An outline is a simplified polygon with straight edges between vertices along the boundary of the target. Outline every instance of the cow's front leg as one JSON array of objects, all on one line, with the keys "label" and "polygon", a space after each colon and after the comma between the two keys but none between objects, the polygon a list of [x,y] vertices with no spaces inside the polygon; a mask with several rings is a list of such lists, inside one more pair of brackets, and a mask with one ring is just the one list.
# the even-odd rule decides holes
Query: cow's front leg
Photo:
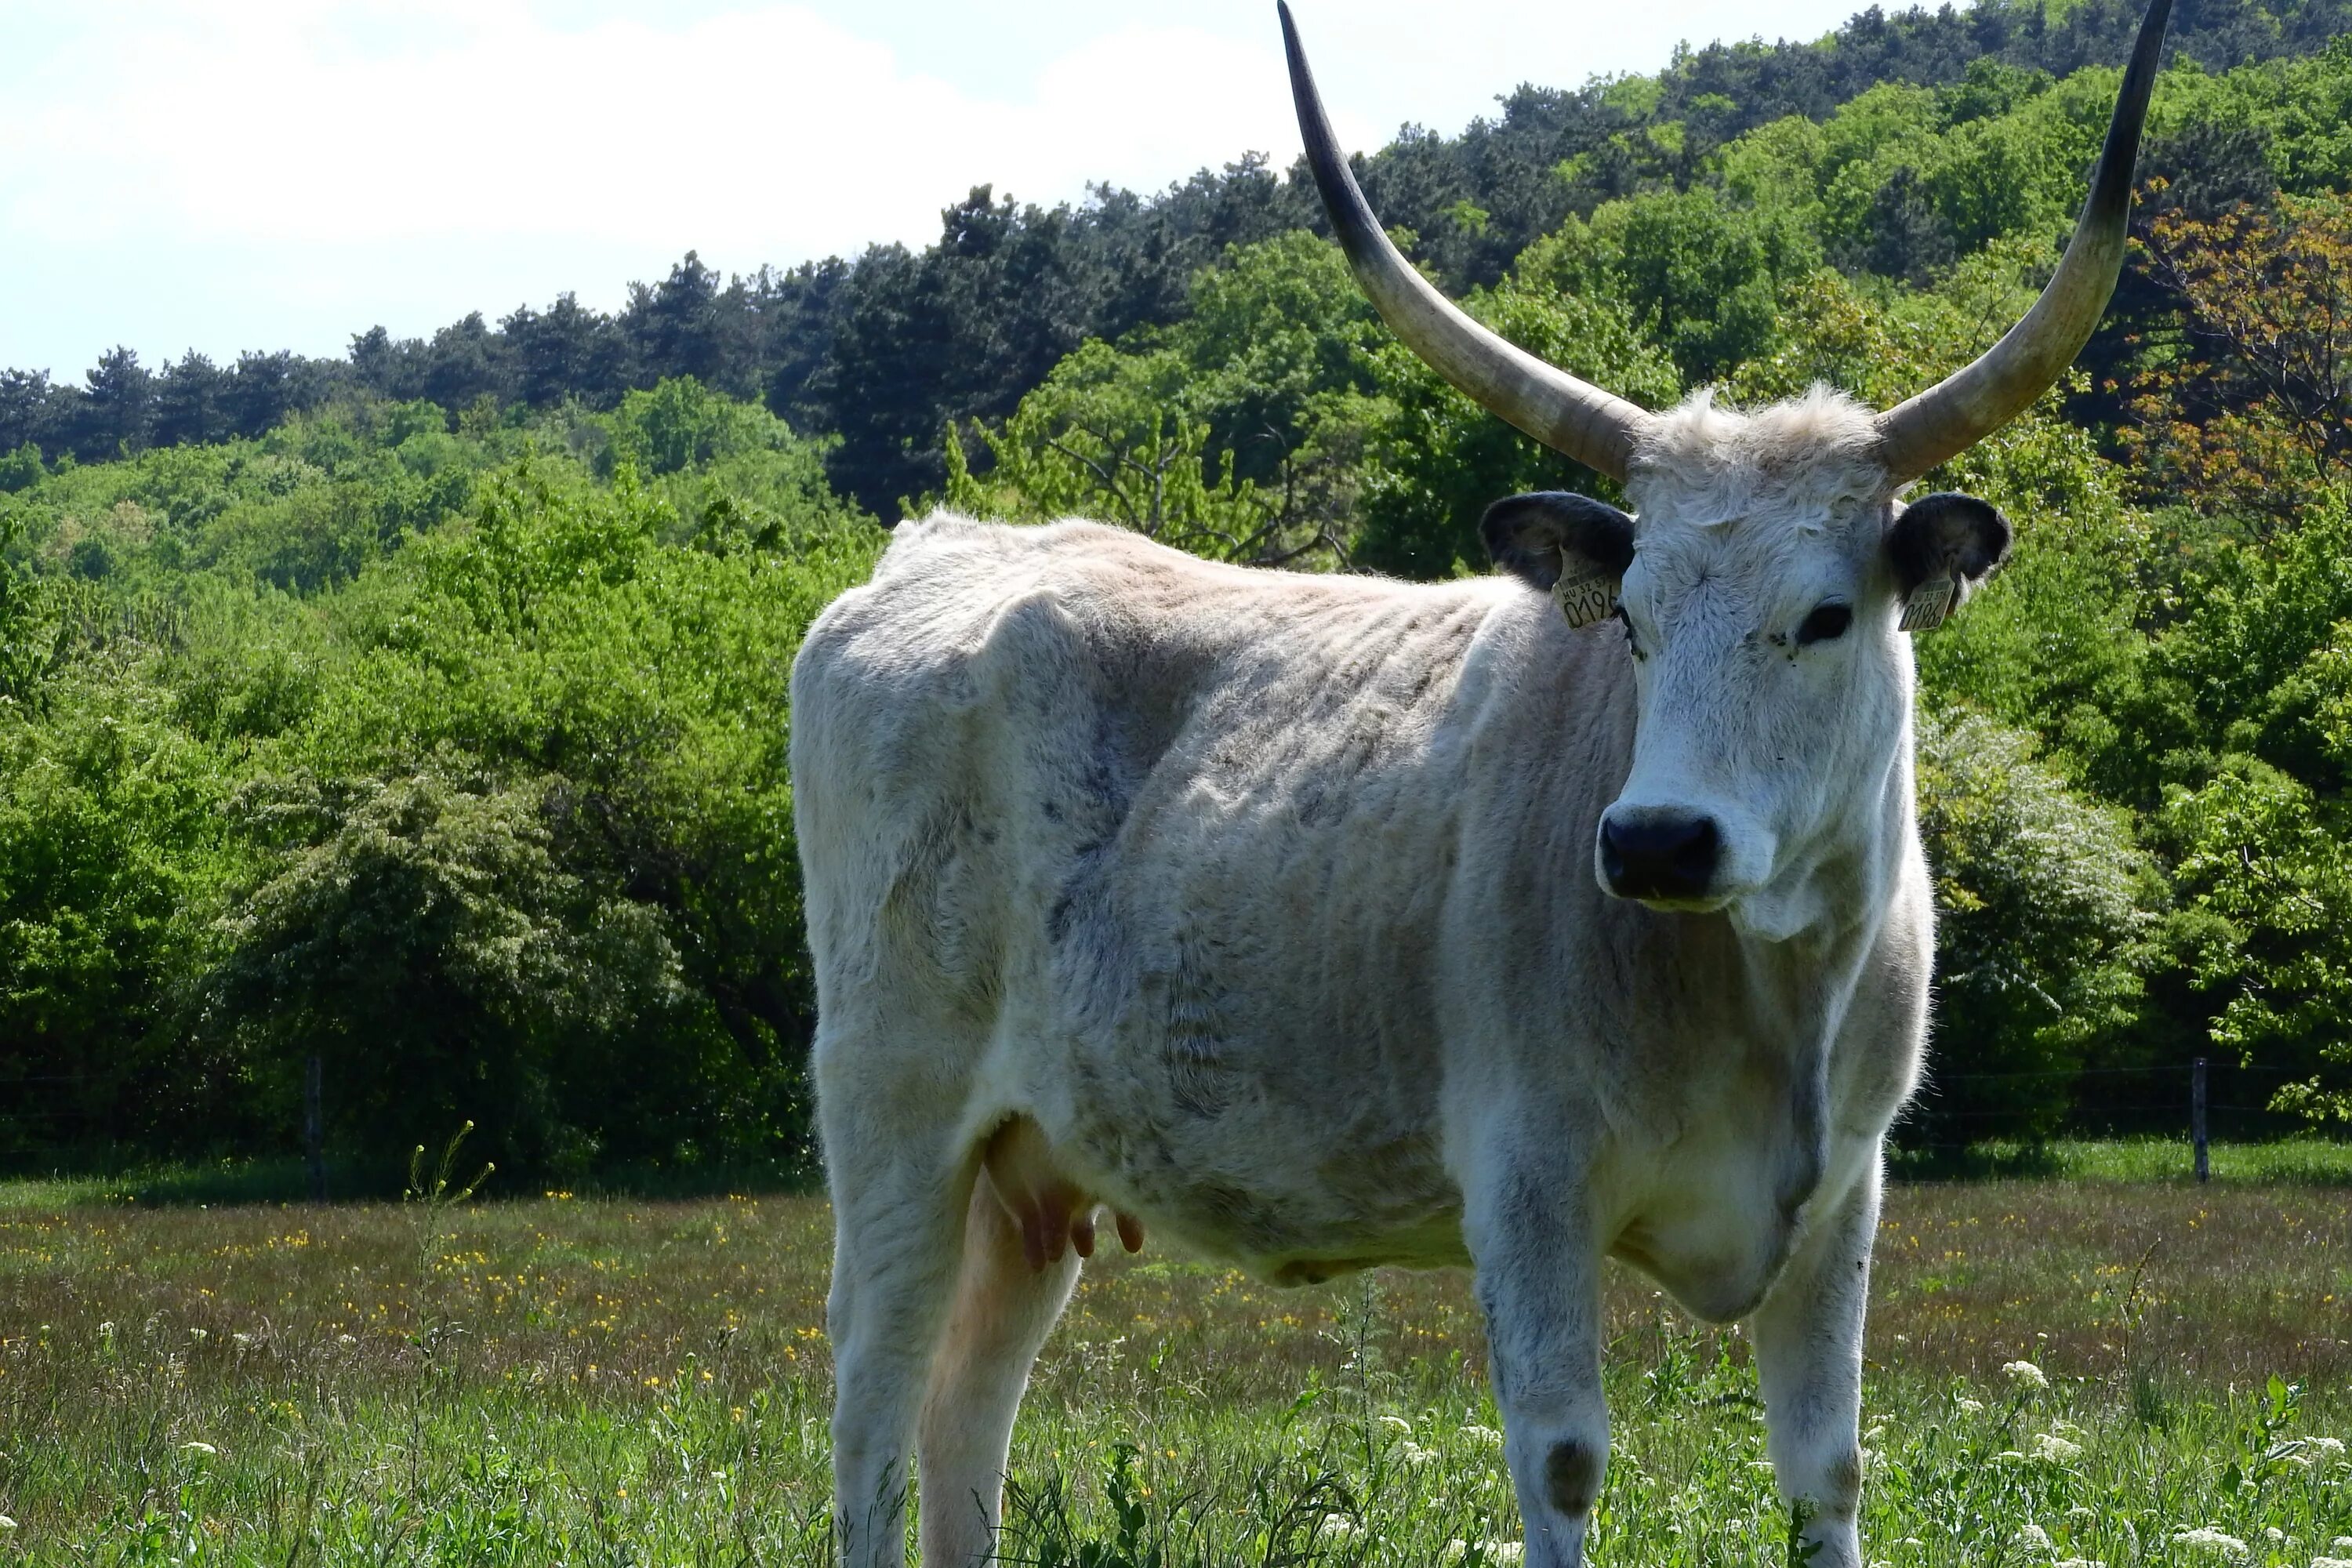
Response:
[{"label": "cow's front leg", "polygon": [[1867,1168],[1832,1210],[1819,1217],[1752,1321],[1753,1339],[1769,1424],[1768,1449],[1782,1496],[1806,1518],[1803,1542],[1817,1546],[1808,1562],[1815,1568],[1854,1568],[1861,1562],[1856,1524],[1862,1480],[1859,1421],[1864,1328],[1871,1251],[1877,1222],[1881,1183],[1875,1152]]},{"label": "cow's front leg", "polygon": [[1505,1424],[1506,1454],[1527,1531],[1527,1568],[1574,1568],[1583,1561],[1583,1540],[1605,1473],[1609,1425],[1601,1383],[1600,1252],[1593,1243],[1582,1183],[1534,1164],[1502,1161],[1465,1195],[1465,1231],[1489,1337],[1492,1386]]}]

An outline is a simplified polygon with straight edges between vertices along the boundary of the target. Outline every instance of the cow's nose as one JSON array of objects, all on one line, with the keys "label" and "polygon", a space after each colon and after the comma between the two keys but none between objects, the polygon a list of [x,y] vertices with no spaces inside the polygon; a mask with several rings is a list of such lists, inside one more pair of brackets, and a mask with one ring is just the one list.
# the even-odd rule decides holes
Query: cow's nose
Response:
[{"label": "cow's nose", "polygon": [[1623,898],[1684,900],[1705,898],[1710,889],[1720,857],[1720,837],[1715,820],[1704,816],[1647,812],[1604,817],[1601,830],[1601,866],[1612,891]]}]

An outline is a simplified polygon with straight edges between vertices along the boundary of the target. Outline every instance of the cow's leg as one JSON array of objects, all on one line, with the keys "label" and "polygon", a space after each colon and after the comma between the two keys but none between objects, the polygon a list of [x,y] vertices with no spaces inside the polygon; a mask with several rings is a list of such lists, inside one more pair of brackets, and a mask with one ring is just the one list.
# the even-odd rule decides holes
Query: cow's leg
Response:
[{"label": "cow's leg", "polygon": [[1580,1182],[1565,1173],[1503,1163],[1465,1192],[1465,1232],[1476,1268],[1477,1291],[1488,1327],[1492,1386],[1505,1423],[1506,1454],[1527,1531],[1527,1568],[1574,1568],[1582,1562],[1582,1541],[1605,1474],[1609,1427],[1601,1379],[1600,1253],[1592,1239]]},{"label": "cow's leg", "polygon": [[966,1224],[961,1272],[943,1342],[933,1367],[917,1435],[920,1488],[920,1538],[924,1568],[966,1568],[991,1561],[1002,1519],[1002,1493],[1014,1418],[1037,1352],[1071,1292],[1081,1263],[1074,1248],[1035,1268],[1025,1255],[1023,1232],[984,1175],[975,1186]]},{"label": "cow's leg", "polygon": [[1769,1425],[1768,1448],[1782,1496],[1809,1517],[1802,1539],[1818,1547],[1809,1561],[1814,1568],[1854,1568],[1861,1561],[1856,1523],[1862,1479],[1858,1431],[1868,1268],[1879,1209],[1879,1172],[1876,1158],[1834,1209],[1820,1217],[1754,1317],[1751,1328]]},{"label": "cow's leg", "polygon": [[[863,1122],[838,1096],[822,1095],[829,1184],[835,1210],[836,1247],[827,1315],[836,1381],[834,1419],[835,1525],[842,1568],[901,1568],[905,1552],[904,1510],[910,1437],[955,1284],[966,1209],[977,1173],[977,1151],[960,1156],[938,1131],[897,1117],[887,1127]],[[934,1123],[949,1121],[952,1108],[942,1108]]]}]

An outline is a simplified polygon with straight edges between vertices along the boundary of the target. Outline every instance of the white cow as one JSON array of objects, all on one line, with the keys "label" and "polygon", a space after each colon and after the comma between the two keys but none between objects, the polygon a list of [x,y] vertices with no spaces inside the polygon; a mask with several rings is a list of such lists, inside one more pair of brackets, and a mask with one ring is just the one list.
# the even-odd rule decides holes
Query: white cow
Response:
[{"label": "white cow", "polygon": [[1012,530],[944,515],[902,526],[870,584],[842,596],[814,626],[793,673],[792,760],[820,1012],[814,1070],[838,1236],[833,1291],[836,1530],[850,1565],[901,1563],[908,1443],[917,1448],[927,1568],[986,1562],[993,1549],[1011,1426],[1035,1352],[1072,1288],[1097,1200],[1191,1249],[1287,1283],[1384,1264],[1475,1268],[1530,1564],[1576,1564],[1606,1461],[1599,1316],[1603,1258],[1630,1261],[1703,1319],[1750,1321],[1778,1477],[1824,1568],[1856,1565],[1862,1331],[1884,1135],[1918,1074],[1932,949],[1930,890],[1913,813],[1910,626],[1934,624],[2005,555],[2009,525],[1969,497],[1898,500],[1907,482],[2011,416],[2072,360],[2111,290],[2168,0],[2155,0],[2074,243],[2035,310],[1980,362],[1885,416],[1826,392],[1744,415],[1697,399],[1654,416],[1505,346],[1446,305],[1388,245],[1340,159],[1290,35],[1309,158],[1360,278],[1399,335],[1490,408],[1622,482],[1635,516],[1570,493],[1514,497],[1489,510],[1486,537],[1504,575],[1433,586],[1216,566],[1088,522]]}]

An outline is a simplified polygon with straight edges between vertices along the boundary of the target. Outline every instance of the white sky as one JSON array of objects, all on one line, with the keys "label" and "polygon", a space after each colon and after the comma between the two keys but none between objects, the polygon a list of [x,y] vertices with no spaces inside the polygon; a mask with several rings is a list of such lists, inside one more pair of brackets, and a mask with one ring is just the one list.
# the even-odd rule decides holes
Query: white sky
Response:
[{"label": "white sky", "polygon": [[[936,237],[939,210],[978,182],[1041,204],[1079,197],[1091,179],[1147,190],[1256,149],[1286,167],[1298,151],[1272,0],[0,0],[0,362],[76,380],[104,348],[125,342],[153,365],[193,347],[225,362],[245,348],[341,354],[352,334],[381,321],[397,335],[423,334],[477,308],[495,317],[570,289],[600,309],[619,304],[629,279],[656,279],[690,247],[723,272]],[[1295,0],[1294,8],[1343,141],[1375,147],[1408,121],[1454,132],[1519,81],[1572,87],[1592,75],[1656,69],[1684,38],[1820,37],[1855,9],[1859,0],[1678,0],[1669,5],[1552,0]]]}]

